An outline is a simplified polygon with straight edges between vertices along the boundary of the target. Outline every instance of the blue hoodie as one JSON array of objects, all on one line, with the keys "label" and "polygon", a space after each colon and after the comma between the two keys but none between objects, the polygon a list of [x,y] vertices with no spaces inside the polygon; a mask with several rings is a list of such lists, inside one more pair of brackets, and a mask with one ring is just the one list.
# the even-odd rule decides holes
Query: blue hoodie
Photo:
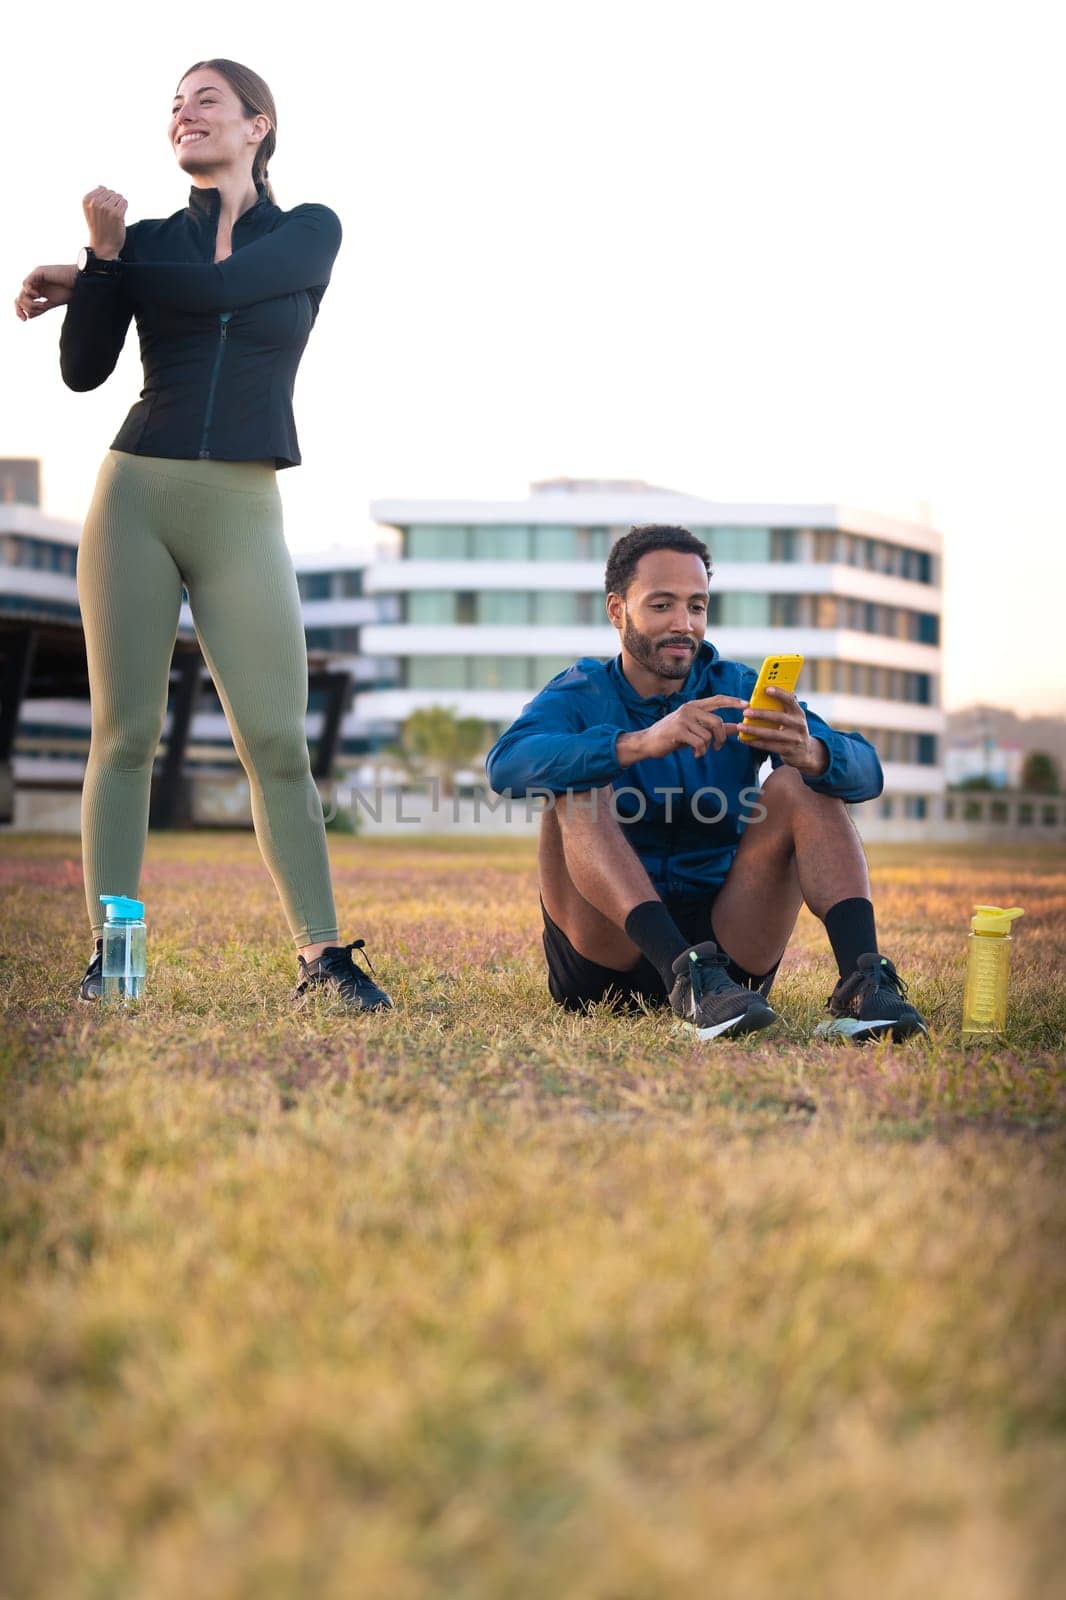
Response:
[{"label": "blue hoodie", "polygon": [[[624,768],[615,757],[619,734],[646,729],[688,701],[723,695],[749,700],[758,675],[749,666],[722,659],[716,648],[704,640],[680,689],[672,695],[643,697],[625,680],[620,655],[607,663],[585,657],[551,680],[496,743],[485,760],[492,790],[518,798],[541,791],[556,795],[613,785],[615,812],[660,895],[680,899],[707,893],[725,880],[747,823],[759,815],[759,772],[767,753],[733,738],[699,758],[688,746],[662,758],[649,758]],[[835,731],[802,702],[811,735],[825,742],[830,764],[820,776],[803,778],[812,789],[852,804],[878,797],[884,778],[876,750],[861,734]],[[724,706],[718,713],[724,722],[740,722],[741,710]],[[779,756],[769,756],[774,768],[782,764]]]}]

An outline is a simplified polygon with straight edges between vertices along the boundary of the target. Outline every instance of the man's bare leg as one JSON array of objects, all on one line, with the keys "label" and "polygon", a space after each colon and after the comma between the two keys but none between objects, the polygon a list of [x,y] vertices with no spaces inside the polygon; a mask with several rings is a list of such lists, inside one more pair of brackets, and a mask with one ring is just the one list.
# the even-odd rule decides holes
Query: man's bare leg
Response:
[{"label": "man's bare leg", "polygon": [[[781,958],[803,902],[820,918],[842,899],[870,897],[869,875],[861,842],[842,801],[813,791],[792,768],[780,767],[769,777],[760,794],[767,818],[749,824],[713,910],[714,934],[734,963],[757,975],[767,971]],[[610,788],[560,801],[542,820],[540,842],[541,895],[548,913],[580,954],[614,970],[628,971],[639,963],[641,953],[624,932],[626,918],[635,907],[660,897],[611,810]]]},{"label": "man's bare leg", "polygon": [[611,809],[613,789],[608,787],[582,794],[559,797],[556,808],[543,814],[540,827],[539,868],[541,897],[548,914],[581,956],[617,971],[629,971],[640,962],[641,952],[625,933],[625,921],[634,907],[660,897]]},{"label": "man's bare leg", "polygon": [[713,905],[714,934],[733,961],[753,973],[766,973],[783,954],[802,903],[820,918],[841,901],[856,898],[869,900],[871,891],[867,863],[859,837],[842,800],[813,791],[794,769],[783,766],[775,770],[762,788],[760,799],[767,811],[766,818],[748,825],[724,885]]}]

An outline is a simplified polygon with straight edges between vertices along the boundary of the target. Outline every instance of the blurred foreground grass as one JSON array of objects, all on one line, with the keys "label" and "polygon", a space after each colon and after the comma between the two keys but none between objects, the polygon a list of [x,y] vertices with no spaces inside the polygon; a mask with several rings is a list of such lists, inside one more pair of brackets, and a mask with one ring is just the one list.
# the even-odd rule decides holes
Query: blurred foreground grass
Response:
[{"label": "blurred foreground grass", "polygon": [[[28,1600],[246,1600],[529,1600],[813,1600],[1008,1600],[1059,1595],[1066,1550],[1066,1197],[1064,1193],[1066,863],[1060,853],[872,850],[880,936],[935,1030],[931,1041],[857,1051],[808,1042],[835,976],[821,925],[804,915],[774,991],[780,1027],[722,1048],[678,1036],[668,1016],[566,1016],[547,1001],[538,942],[534,857],[530,843],[330,840],[344,937],[363,936],[398,1009],[382,1018],[290,1009],[293,962],[273,890],[250,836],[152,836],[142,889],[150,923],[149,996],[136,1015],[106,1015],[74,999],[88,949],[75,839],[0,837],[3,996],[0,1239],[0,1593]],[[968,919],[974,901],[1021,905],[1008,1036],[997,1048],[962,1050],[957,1039]]]}]

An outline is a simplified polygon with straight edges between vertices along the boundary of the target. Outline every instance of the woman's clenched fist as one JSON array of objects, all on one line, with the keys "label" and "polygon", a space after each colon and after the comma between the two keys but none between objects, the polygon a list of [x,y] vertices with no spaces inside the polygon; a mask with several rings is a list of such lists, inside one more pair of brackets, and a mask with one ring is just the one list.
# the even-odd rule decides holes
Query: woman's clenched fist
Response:
[{"label": "woman's clenched fist", "polygon": [[122,195],[103,186],[98,186],[83,198],[83,210],[89,230],[88,244],[96,255],[104,259],[114,259],[118,257],[125,240],[125,218],[128,202]]}]

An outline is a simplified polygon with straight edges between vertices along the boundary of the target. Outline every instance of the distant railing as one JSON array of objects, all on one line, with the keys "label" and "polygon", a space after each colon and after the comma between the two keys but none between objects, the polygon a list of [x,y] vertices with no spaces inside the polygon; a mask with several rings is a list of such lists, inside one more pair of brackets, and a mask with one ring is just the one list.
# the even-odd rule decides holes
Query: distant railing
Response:
[{"label": "distant railing", "polygon": [[876,804],[855,806],[851,814],[864,840],[875,843],[935,841],[949,843],[1034,843],[1058,845],[1066,842],[1066,796],[1021,793],[999,790],[980,791],[952,790],[924,798],[924,817],[885,817]]},{"label": "distant railing", "polygon": [[955,823],[969,828],[987,829],[990,836],[997,837],[1007,832],[1023,837],[1063,837],[1066,833],[1066,795],[1052,795],[990,790],[948,790],[939,800],[943,821],[948,824]]}]

